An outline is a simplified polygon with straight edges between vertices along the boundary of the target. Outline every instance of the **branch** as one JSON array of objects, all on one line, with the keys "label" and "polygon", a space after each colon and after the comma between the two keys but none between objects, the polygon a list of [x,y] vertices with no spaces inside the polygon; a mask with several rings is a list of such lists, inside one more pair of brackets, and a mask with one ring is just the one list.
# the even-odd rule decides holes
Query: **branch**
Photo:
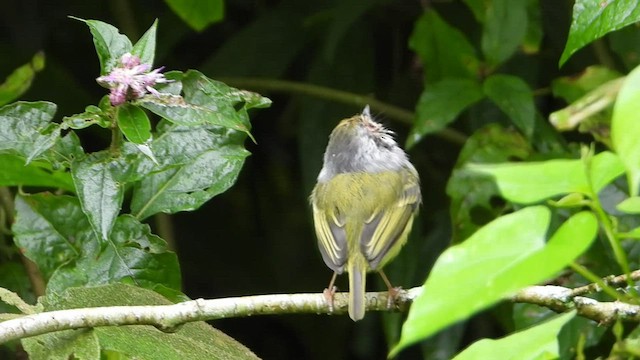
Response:
[{"label": "branch", "polygon": [[[252,296],[205,300],[199,299],[171,305],[153,306],[118,306],[61,310],[23,316],[0,322],[0,344],[13,340],[63,330],[104,326],[135,325],[152,325],[162,331],[169,332],[175,331],[181,324],[194,321],[205,321],[226,318],[281,314],[342,314],[347,313],[348,293],[336,293],[334,297],[334,308],[332,313],[324,295],[320,293],[312,294],[285,294]],[[588,293],[601,291],[597,284],[592,284],[573,289],[560,286],[532,286],[521,290],[509,299],[514,302],[536,304],[558,312],[564,312],[575,308],[578,314],[602,324],[608,324],[617,319],[640,322],[640,306],[621,302],[603,302],[582,296]],[[422,291],[422,286],[406,290],[400,290],[390,308],[387,306],[388,292],[371,292],[366,294],[366,311],[406,311],[414,300]],[[627,285],[627,275],[604,277],[603,282],[610,285]],[[640,269],[629,274],[632,280],[640,280]]]},{"label": "branch", "polygon": [[[0,344],[13,340],[63,330],[104,326],[135,325],[152,325],[162,331],[169,332],[175,331],[179,325],[188,322],[213,320],[217,319],[258,315],[309,313],[317,314],[330,313],[329,305],[324,295],[320,293],[312,294],[285,294],[252,296],[206,300],[199,299],[171,305],[153,306],[119,306],[73,309],[45,312],[0,322]],[[423,288],[417,287],[407,290],[400,290],[392,306],[392,310],[405,311]],[[367,311],[387,311],[388,291],[366,293]],[[342,314],[347,313],[348,293],[336,293],[334,297],[334,308],[332,314]]]},{"label": "branch", "polygon": [[[373,97],[311,84],[291,81],[260,78],[220,78],[220,80],[234,87],[290,93],[297,93],[338,102],[351,105],[355,105],[361,108],[368,105],[374,110],[382,113],[389,117],[406,124],[411,125],[414,123],[414,113],[399,107],[381,101]],[[466,135],[454,129],[449,128],[445,128],[433,134],[458,145],[463,145],[467,139]]]}]

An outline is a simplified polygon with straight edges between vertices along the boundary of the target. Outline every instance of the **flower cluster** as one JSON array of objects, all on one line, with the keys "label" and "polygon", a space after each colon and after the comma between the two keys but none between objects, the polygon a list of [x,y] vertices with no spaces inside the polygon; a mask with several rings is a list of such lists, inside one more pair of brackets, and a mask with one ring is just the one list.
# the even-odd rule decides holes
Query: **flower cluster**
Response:
[{"label": "flower cluster", "polygon": [[163,76],[160,72],[163,68],[159,68],[149,71],[151,68],[151,64],[141,64],[140,57],[127,53],[120,58],[121,67],[116,67],[107,75],[99,77],[96,79],[99,84],[110,89],[109,99],[113,106],[121,105],[126,101],[143,97],[145,94],[150,93],[157,96],[160,93],[152,87],[159,83],[171,82]]}]

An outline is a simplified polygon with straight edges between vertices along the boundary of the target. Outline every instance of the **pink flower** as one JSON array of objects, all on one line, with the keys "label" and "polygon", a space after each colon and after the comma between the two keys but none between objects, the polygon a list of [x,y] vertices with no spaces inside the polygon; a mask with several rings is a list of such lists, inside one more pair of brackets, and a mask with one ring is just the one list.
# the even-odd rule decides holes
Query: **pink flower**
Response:
[{"label": "pink flower", "polygon": [[149,93],[158,96],[158,91],[152,87],[159,83],[171,82],[160,73],[163,67],[149,71],[151,68],[151,64],[141,64],[140,58],[127,52],[120,58],[121,67],[116,67],[107,75],[99,77],[96,79],[99,84],[110,89],[110,101],[113,106],[121,105],[126,101],[140,98]]}]

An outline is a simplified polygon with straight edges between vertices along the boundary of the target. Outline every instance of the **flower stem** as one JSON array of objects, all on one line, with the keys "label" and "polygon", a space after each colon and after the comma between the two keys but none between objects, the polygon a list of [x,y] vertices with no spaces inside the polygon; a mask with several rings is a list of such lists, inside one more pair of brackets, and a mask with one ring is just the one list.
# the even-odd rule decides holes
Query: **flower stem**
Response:
[{"label": "flower stem", "polygon": [[118,126],[117,122],[118,112],[120,107],[116,105],[114,114],[111,125],[111,139],[110,150],[113,156],[119,155],[121,146],[123,141],[123,135],[121,131]]}]

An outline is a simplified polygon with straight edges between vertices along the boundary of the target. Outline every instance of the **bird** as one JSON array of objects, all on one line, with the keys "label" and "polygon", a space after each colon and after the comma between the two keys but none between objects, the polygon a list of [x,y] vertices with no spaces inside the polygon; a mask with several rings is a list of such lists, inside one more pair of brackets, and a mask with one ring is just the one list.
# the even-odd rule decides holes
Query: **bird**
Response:
[{"label": "bird", "polygon": [[393,132],[374,120],[367,105],[361,113],[339,122],[330,135],[323,159],[323,165],[317,178],[317,182],[309,198],[312,207],[314,227],[318,245],[323,261],[334,273],[325,292],[331,312],[333,308],[334,285],[337,275],[347,272],[349,277],[348,314],[353,321],[361,320],[365,316],[366,301],[365,294],[367,273],[376,271],[381,275],[389,291],[390,301],[397,293],[398,288],[393,287],[382,269],[390,261],[397,256],[408,237],[422,200],[419,175],[406,154],[396,143]]}]

